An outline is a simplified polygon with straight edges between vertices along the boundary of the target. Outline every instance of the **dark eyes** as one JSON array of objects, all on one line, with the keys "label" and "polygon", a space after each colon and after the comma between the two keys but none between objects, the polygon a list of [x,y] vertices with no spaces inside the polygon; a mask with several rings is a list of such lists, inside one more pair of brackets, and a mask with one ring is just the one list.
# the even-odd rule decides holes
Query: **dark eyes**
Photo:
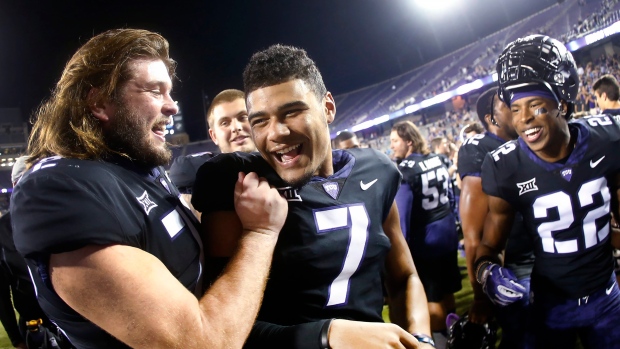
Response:
[{"label": "dark eyes", "polygon": [[260,119],[254,118],[256,119],[251,120],[250,124],[252,128],[253,127],[258,126],[265,123],[267,119],[265,118]]},{"label": "dark eyes", "polygon": [[287,117],[291,117],[296,115],[301,112],[302,112],[302,109],[296,109],[292,110],[286,111],[284,115]]}]

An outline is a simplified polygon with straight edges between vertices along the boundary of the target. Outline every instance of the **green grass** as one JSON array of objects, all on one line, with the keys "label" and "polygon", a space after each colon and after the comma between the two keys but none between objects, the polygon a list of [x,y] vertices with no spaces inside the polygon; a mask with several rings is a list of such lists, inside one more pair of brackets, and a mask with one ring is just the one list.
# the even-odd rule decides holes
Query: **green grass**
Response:
[{"label": "green grass", "polygon": [[[465,258],[461,257],[459,253],[458,263],[461,268],[461,275],[462,289],[455,293],[456,312],[459,316],[463,314],[468,311],[473,301],[473,292],[465,267]],[[389,310],[387,306],[384,306],[382,315],[385,322],[389,322]],[[498,345],[501,338],[501,329],[499,329],[498,334]]]},{"label": "green grass", "polygon": [[3,326],[2,327],[0,323],[0,349],[5,349],[14,348]]},{"label": "green grass", "polygon": [[[462,285],[462,289],[455,294],[456,312],[459,316],[464,313],[468,310],[470,306],[473,301],[473,293],[471,285],[469,281],[466,269],[462,269],[461,272]],[[384,306],[382,315],[385,322],[389,322],[389,311],[387,306]],[[465,268],[465,259],[459,255],[458,262],[459,266]]]},{"label": "green grass", "polygon": [[[458,315],[461,315],[468,311],[470,306],[473,301],[473,293],[472,289],[467,273],[467,269],[462,269],[461,271],[462,289],[455,294],[456,311]],[[385,322],[389,322],[389,310],[386,304],[383,309],[382,315]],[[459,253],[458,262],[459,266],[465,268],[465,258],[461,257]],[[499,346],[501,339],[501,328],[498,328],[497,337],[496,347]],[[575,349],[584,349],[578,338]]]}]

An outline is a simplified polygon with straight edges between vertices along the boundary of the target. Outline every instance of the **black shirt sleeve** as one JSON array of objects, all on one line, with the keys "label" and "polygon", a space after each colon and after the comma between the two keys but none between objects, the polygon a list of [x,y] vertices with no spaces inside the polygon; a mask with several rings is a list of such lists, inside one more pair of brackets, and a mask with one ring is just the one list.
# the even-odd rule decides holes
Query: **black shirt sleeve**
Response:
[{"label": "black shirt sleeve", "polygon": [[217,211],[234,211],[234,190],[236,182],[238,178],[238,173],[242,170],[240,165],[231,154],[221,154],[205,162],[198,170],[192,193],[192,204],[196,210],[205,214]]},{"label": "black shirt sleeve", "polygon": [[260,349],[264,348],[283,349],[321,349],[320,340],[322,326],[331,319],[326,319],[313,322],[290,326],[283,326],[261,321],[256,322],[252,330],[244,348],[249,349]]},{"label": "black shirt sleeve", "polygon": [[[31,257],[42,251],[49,253],[59,253],[71,251],[92,244],[103,245],[101,244],[121,243],[124,239],[123,228],[112,209],[116,207],[112,189],[105,185],[110,183],[103,178],[99,181],[86,181],[48,169],[44,172],[34,173],[20,181],[13,194],[11,207],[15,244],[19,252],[26,257]],[[98,194],[110,192],[107,196]]]},{"label": "black shirt sleeve", "polygon": [[501,189],[498,184],[496,176],[498,168],[497,167],[495,161],[490,154],[487,154],[482,165],[482,188],[484,192],[488,195],[499,197],[503,197]]},{"label": "black shirt sleeve", "polygon": [[470,176],[481,177],[481,172],[482,164],[486,154],[478,147],[472,144],[467,144],[462,146],[458,154],[458,172],[461,178],[462,179],[469,175]]}]

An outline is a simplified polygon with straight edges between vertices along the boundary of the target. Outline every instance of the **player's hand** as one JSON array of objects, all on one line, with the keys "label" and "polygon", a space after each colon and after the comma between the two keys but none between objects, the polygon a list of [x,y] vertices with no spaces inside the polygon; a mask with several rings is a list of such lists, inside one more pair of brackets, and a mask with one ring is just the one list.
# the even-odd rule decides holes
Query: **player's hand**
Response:
[{"label": "player's hand", "polygon": [[257,174],[252,172],[246,175],[240,172],[235,188],[234,194],[235,210],[240,220],[245,231],[253,231],[265,234],[279,234],[288,213],[288,204],[286,200],[282,198],[276,189],[270,187],[266,180],[257,176]]},{"label": "player's hand", "polygon": [[506,306],[515,302],[523,298],[526,291],[525,287],[518,283],[515,275],[509,270],[494,263],[489,263],[485,268],[482,275],[482,287],[484,292],[495,305],[502,306]]},{"label": "player's hand", "polygon": [[427,347],[420,343],[409,333],[397,325],[386,323],[364,322],[337,319],[332,321],[328,336],[329,345],[331,349],[352,349],[363,348],[367,349],[382,348],[382,349],[389,348],[426,349]]},{"label": "player's hand", "polygon": [[474,300],[468,314],[469,321],[473,323],[480,324],[485,324],[493,315],[493,311],[492,304],[488,298],[481,299],[474,299]]}]

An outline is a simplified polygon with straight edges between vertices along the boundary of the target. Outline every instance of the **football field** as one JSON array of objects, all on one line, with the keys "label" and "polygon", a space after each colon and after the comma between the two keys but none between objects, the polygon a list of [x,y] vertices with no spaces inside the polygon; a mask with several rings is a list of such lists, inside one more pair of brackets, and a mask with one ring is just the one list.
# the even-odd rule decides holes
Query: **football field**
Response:
[{"label": "football field", "polygon": [[[464,313],[469,309],[470,305],[473,300],[473,293],[472,288],[467,275],[467,271],[465,268],[465,259],[459,255],[458,262],[461,271],[462,289],[455,294],[456,311],[459,316]],[[384,307],[383,315],[384,321],[389,322],[389,315],[387,306]]]}]

